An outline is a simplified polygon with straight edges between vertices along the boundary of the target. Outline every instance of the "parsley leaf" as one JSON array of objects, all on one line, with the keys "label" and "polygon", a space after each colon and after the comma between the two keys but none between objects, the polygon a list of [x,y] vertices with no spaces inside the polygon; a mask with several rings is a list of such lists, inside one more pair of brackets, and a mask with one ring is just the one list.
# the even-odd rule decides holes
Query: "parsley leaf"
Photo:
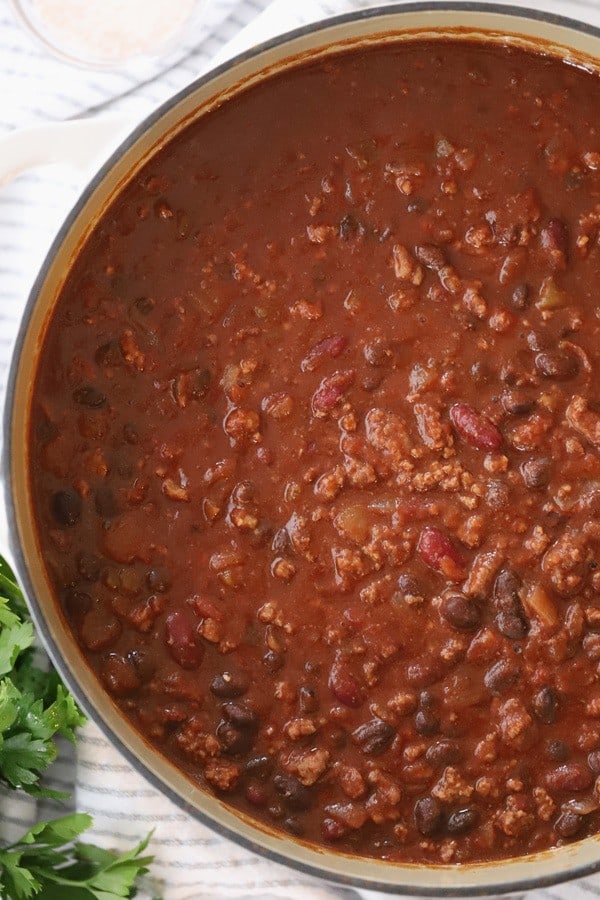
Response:
[{"label": "parsley leaf", "polygon": [[45,900],[118,900],[134,896],[137,879],[147,872],[153,857],[144,855],[150,835],[132,849],[120,855],[81,842],[77,840],[92,824],[91,816],[83,814],[74,814],[53,821],[36,825],[16,842],[0,852],[0,896],[5,900],[26,900],[37,895]]},{"label": "parsley leaf", "polygon": [[73,742],[75,738],[75,729],[85,723],[85,718],[54,672],[45,673],[35,665],[33,644],[34,640],[33,626],[28,616],[23,596],[7,563],[0,556],[0,782],[38,796],[64,796],[42,789],[38,784],[40,775],[54,760],[57,754],[55,735],[61,734]]},{"label": "parsley leaf", "polygon": [[[0,555],[0,782],[33,795],[61,799],[66,795],[44,789],[39,783],[40,776],[57,756],[55,737],[60,734],[74,743],[76,729],[87,721],[53,669],[46,673],[35,664],[34,632],[22,593],[8,564]],[[74,814],[48,822],[38,823],[12,845],[0,849],[0,897],[4,900],[26,900],[37,897],[43,900],[121,900],[135,896],[138,878],[145,874],[152,857],[144,855],[150,835],[133,849],[120,855],[79,841],[80,836],[92,825],[91,817],[84,814]]]}]

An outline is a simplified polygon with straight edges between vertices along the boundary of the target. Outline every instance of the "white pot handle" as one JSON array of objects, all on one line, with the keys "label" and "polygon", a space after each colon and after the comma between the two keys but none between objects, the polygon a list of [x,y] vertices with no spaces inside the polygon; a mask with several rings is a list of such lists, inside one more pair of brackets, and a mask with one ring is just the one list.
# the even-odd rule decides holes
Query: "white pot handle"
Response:
[{"label": "white pot handle", "polygon": [[115,115],[108,115],[95,118],[85,118],[41,125],[14,131],[0,139],[0,189],[24,171],[49,164],[63,164],[74,168],[83,176],[91,175],[93,171],[131,130],[138,120]]}]

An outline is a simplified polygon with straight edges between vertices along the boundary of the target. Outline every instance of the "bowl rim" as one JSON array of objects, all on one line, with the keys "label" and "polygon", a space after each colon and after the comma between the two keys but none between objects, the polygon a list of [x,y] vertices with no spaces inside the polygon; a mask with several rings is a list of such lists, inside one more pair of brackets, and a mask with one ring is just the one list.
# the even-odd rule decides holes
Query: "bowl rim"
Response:
[{"label": "bowl rim", "polygon": [[[292,29],[254,46],[206,72],[158,106],[122,140],[81,191],[53,239],[34,281],[24,308],[10,363],[3,415],[4,442],[0,470],[3,486],[10,549],[35,627],[54,666],[86,715],[137,772],[181,810],[213,831],[268,860],[284,865],[304,875],[318,878],[327,883],[390,894],[403,893],[418,897],[487,897],[543,888],[592,875],[600,870],[600,845],[594,860],[544,875],[529,875],[509,881],[500,874],[498,883],[422,886],[400,882],[380,882],[376,878],[328,872],[326,868],[288,856],[285,852],[264,845],[220,821],[190,802],[156,773],[122,741],[80,686],[78,678],[70,668],[52,634],[33,584],[28,560],[19,538],[17,504],[12,478],[13,440],[13,421],[16,405],[17,386],[22,354],[33,312],[56,255],[85,205],[123,155],[171,110],[202,87],[241,64],[252,61],[291,42],[341,26],[404,14],[446,12],[505,16],[515,21],[526,20],[548,24],[600,39],[600,27],[563,15],[521,6],[475,0],[415,0],[409,3],[397,2],[336,15]],[[476,872],[479,864],[427,865],[422,868],[442,871],[462,869]],[[317,845],[306,845],[312,850],[343,859],[345,854]],[[564,855],[573,844],[547,852]],[[501,862],[525,861],[526,856],[497,861],[501,873]],[[262,825],[249,819],[252,829],[258,836]],[[138,733],[124,715],[119,713],[128,728]],[[367,863],[377,861],[367,857],[354,857]],[[390,869],[401,868],[403,863],[389,863]],[[485,23],[472,29],[485,33]],[[161,756],[160,751],[151,747],[151,752]],[[417,870],[420,865],[406,864]]]}]

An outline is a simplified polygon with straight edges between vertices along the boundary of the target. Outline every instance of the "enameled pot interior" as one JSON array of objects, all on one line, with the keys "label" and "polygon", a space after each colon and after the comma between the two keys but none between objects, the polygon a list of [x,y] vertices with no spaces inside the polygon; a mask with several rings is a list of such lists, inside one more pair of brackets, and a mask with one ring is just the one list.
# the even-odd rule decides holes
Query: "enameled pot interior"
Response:
[{"label": "enameled pot interior", "polygon": [[497,863],[462,866],[433,866],[401,865],[348,856],[313,847],[265,828],[226,807],[218,798],[204,792],[147,744],[118,711],[85,662],[53,597],[34,528],[28,470],[27,441],[31,392],[44,329],[70,265],[95,223],[119,190],[151,156],[184,127],[241,90],[290,65],[365,44],[407,40],[413,38],[442,39],[447,37],[515,44],[554,53],[591,68],[600,69],[600,31],[563,20],[523,10],[474,4],[451,8],[444,5],[412,4],[355,14],[292,33],[239,58],[201,79],[153,115],[120,147],[87,188],[56,239],[31,292],[12,365],[5,420],[5,487],[14,560],[36,623],[57,668],[85,710],[145,777],[190,814],[253,850],[309,873],[337,882],[397,893],[428,895],[486,895],[542,886],[600,869],[600,838],[591,838],[558,850]]}]

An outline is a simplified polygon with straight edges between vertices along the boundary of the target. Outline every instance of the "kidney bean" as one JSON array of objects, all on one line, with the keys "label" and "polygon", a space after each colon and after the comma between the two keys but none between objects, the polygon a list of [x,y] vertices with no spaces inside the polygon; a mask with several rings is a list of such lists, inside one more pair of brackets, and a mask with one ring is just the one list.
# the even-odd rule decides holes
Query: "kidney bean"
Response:
[{"label": "kidney bean", "polygon": [[456,836],[465,834],[472,830],[479,823],[479,815],[478,811],[475,807],[469,806],[454,812],[449,816],[446,826],[447,830],[450,835]]},{"label": "kidney bean", "polygon": [[481,614],[479,608],[475,602],[460,594],[453,594],[443,597],[440,607],[440,614],[444,620],[448,622],[455,630],[462,631],[472,631],[478,628],[481,622]]},{"label": "kidney bean", "polygon": [[54,493],[51,500],[51,511],[54,518],[59,525],[63,527],[72,527],[78,523],[82,513],[82,501],[80,495],[75,491],[71,489],[66,489]]},{"label": "kidney bean", "polygon": [[366,362],[371,366],[376,367],[380,367],[390,362],[392,357],[392,353],[389,342],[382,338],[377,338],[364,346],[363,352]]},{"label": "kidney bean", "polygon": [[359,746],[363,753],[373,756],[381,753],[389,746],[395,735],[394,729],[387,723],[377,718],[375,718],[370,721],[360,726],[352,732],[352,741]]},{"label": "kidney bean", "polygon": [[301,366],[301,371],[314,371],[323,360],[338,358],[348,345],[348,339],[344,336],[339,334],[330,336],[324,338],[312,347],[302,361]]},{"label": "kidney bean", "polygon": [[587,767],[582,764],[573,762],[571,763],[565,763],[548,772],[546,776],[546,784],[549,790],[556,792],[561,792],[582,791],[590,788],[594,780],[593,776]]},{"label": "kidney bean", "polygon": [[416,801],[414,808],[414,819],[417,830],[425,837],[432,837],[439,833],[444,827],[444,814],[438,802],[432,797],[428,796]]},{"label": "kidney bean", "polygon": [[495,452],[501,448],[503,441],[502,434],[491,420],[477,412],[466,403],[455,403],[450,410],[450,418],[457,432],[465,441],[478,449]]},{"label": "kidney bean", "polygon": [[429,567],[443,575],[451,581],[461,581],[465,576],[465,564],[462,556],[450,539],[435,526],[426,526],[421,532],[417,548],[422,559]]},{"label": "kidney bean", "polygon": [[549,725],[554,723],[556,719],[559,706],[559,696],[553,688],[547,686],[540,690],[533,699],[533,708],[536,715],[543,723]]},{"label": "kidney bean", "polygon": [[588,765],[591,770],[596,776],[600,775],[600,750],[596,750],[589,753],[587,761]]},{"label": "kidney bean", "polygon": [[540,352],[535,356],[535,363],[536,367],[543,376],[558,380],[567,380],[575,376],[579,370],[579,360],[574,354],[559,350]]},{"label": "kidney bean", "polygon": [[310,790],[302,785],[300,781],[291,775],[276,774],[273,778],[273,784],[275,789],[283,798],[287,806],[292,809],[301,810],[307,810],[312,804],[312,795]]},{"label": "kidney bean", "polygon": [[559,836],[566,839],[570,839],[576,836],[580,832],[583,825],[583,817],[571,812],[563,812],[557,819],[554,825],[554,829]]},{"label": "kidney bean", "polygon": [[106,396],[92,385],[83,385],[73,390],[73,400],[78,404],[90,408],[102,408],[106,403]]},{"label": "kidney bean", "polygon": [[460,746],[455,741],[449,740],[441,740],[429,746],[425,755],[426,760],[433,766],[437,768],[444,768],[449,765],[453,765],[461,760],[463,755]]},{"label": "kidney bean", "polygon": [[541,489],[549,483],[551,475],[551,463],[549,459],[543,458],[537,458],[528,460],[522,463],[520,469],[521,474],[527,487],[533,490]]},{"label": "kidney bean", "polygon": [[566,266],[567,256],[568,237],[566,225],[563,221],[557,218],[552,218],[540,232],[540,240],[542,249],[545,253],[551,267],[555,270],[564,270]]},{"label": "kidney bean", "polygon": [[312,400],[312,410],[314,415],[319,416],[324,416],[336,406],[350,386],[355,382],[355,370],[348,370],[346,371],[337,371],[330,375],[323,378],[319,386],[313,395]]},{"label": "kidney bean", "polygon": [[191,611],[186,608],[182,608],[171,613],[167,618],[165,624],[165,642],[171,656],[183,669],[193,669],[198,667],[202,661],[204,651],[199,641],[197,630],[197,622]]},{"label": "kidney bean", "polygon": [[330,689],[336,698],[344,705],[353,708],[357,708],[362,705],[366,697],[364,689],[359,683],[352,673],[347,662],[342,659],[337,659],[333,664],[330,671],[329,680],[329,685]]},{"label": "kidney bean", "polygon": [[484,676],[484,686],[495,696],[499,696],[509,689],[519,676],[519,668],[515,665],[506,660],[500,660],[487,670]]},{"label": "kidney bean", "polygon": [[246,675],[241,673],[234,673],[226,671],[220,674],[215,675],[210,684],[210,689],[213,694],[218,697],[228,699],[232,699],[242,695],[248,690],[248,679]]}]

